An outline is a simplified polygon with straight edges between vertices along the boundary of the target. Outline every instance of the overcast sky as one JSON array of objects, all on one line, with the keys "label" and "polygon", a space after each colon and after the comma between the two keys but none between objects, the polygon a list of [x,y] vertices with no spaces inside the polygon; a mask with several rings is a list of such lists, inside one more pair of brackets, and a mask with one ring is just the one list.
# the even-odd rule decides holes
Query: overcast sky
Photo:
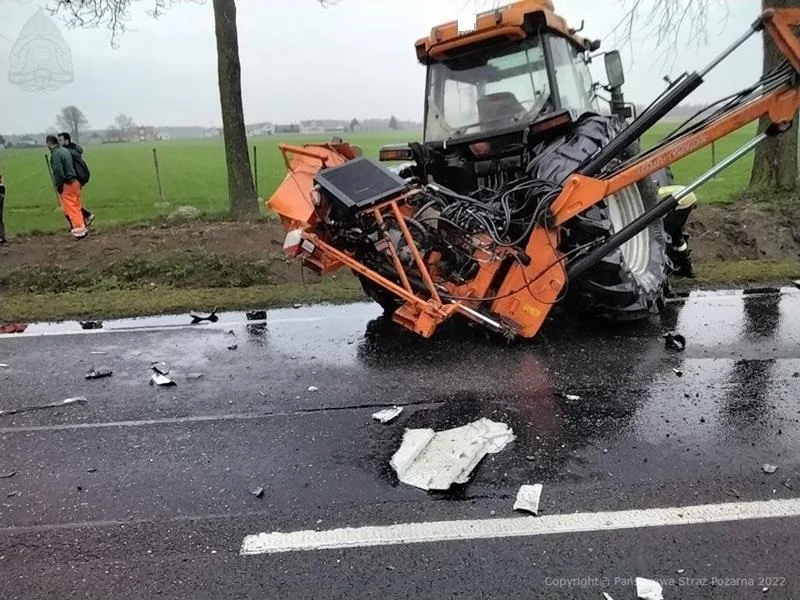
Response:
[{"label": "overcast sky", "polygon": [[[245,115],[248,122],[271,121],[281,123],[314,118],[360,118],[397,116],[403,119],[422,120],[424,70],[416,61],[413,44],[435,25],[474,11],[474,4],[465,0],[340,0],[338,5],[324,9],[314,0],[237,0]],[[139,124],[162,126],[196,125],[217,127],[221,122],[218,100],[213,16],[210,0],[204,5],[188,2],[155,21],[145,13],[149,0],[136,1],[132,22],[114,50],[107,30],[70,30],[56,20],[66,48],[71,49],[72,81],[52,91],[30,92],[8,81],[12,49],[26,23],[42,4],[33,0],[0,0],[0,134],[40,132],[53,125],[60,107],[74,103],[87,115],[91,128],[107,128],[119,111],[130,115]],[[719,9],[711,16],[709,43],[698,45],[685,40],[666,65],[649,37],[641,33],[634,39],[639,49],[635,55],[623,46],[627,98],[638,103],[649,102],[663,87],[662,75],[697,69],[737,38],[757,18],[760,0],[728,0],[728,12]],[[609,33],[625,14],[622,0],[555,0],[556,9],[575,27],[585,20],[584,36],[604,39],[603,49],[612,49],[615,39]],[[690,100],[694,102],[711,100],[753,82],[759,75],[761,56],[760,42],[756,37],[717,70]],[[602,59],[592,66],[599,77],[602,73]]]}]

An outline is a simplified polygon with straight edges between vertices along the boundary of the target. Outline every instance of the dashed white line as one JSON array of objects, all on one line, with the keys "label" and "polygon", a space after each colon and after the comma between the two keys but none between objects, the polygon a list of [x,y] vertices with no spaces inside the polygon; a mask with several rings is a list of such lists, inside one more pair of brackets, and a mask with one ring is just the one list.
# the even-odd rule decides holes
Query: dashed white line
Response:
[{"label": "dashed white line", "polygon": [[652,509],[506,518],[409,523],[391,525],[333,529],[324,531],[308,531],[261,533],[244,537],[240,551],[240,555],[252,555],[420,543],[509,538],[572,533],[700,524],[760,519],[800,517],[800,499],[788,499],[701,505]]}]

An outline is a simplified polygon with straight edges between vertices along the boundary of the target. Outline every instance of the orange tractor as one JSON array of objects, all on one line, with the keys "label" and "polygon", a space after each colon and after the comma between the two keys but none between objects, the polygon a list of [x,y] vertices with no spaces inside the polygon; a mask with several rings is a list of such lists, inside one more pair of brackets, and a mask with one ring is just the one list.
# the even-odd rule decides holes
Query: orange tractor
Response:
[{"label": "orange tractor", "polygon": [[[593,83],[587,65],[600,44],[581,37],[553,12],[551,0],[525,0],[479,14],[468,31],[460,31],[457,21],[438,26],[416,44],[417,58],[427,69],[423,142],[381,148],[381,160],[403,162],[390,168],[363,156],[359,148],[338,140],[326,144],[280,145],[289,174],[266,205],[280,215],[287,233],[284,250],[321,275],[346,267],[358,276],[367,294],[392,314],[395,322],[427,338],[443,321],[458,314],[511,337],[534,337],[554,306],[605,318],[634,319],[648,317],[662,307],[671,271],[684,246],[680,227],[695,190],[768,137],[787,130],[799,107],[800,42],[791,29],[800,24],[800,9],[766,10],[739,40],[701,71],[681,75],[638,116],[625,101],[621,89],[624,79],[618,52],[604,53],[608,84]],[[704,77],[748,38],[765,29],[785,56],[783,62],[748,88],[712,104],[682,124],[652,148],[642,152],[637,140],[704,82]],[[673,162],[766,115],[773,124],[694,182],[658,189],[654,182]],[[609,92],[610,114],[603,114],[597,105],[600,89]]]}]

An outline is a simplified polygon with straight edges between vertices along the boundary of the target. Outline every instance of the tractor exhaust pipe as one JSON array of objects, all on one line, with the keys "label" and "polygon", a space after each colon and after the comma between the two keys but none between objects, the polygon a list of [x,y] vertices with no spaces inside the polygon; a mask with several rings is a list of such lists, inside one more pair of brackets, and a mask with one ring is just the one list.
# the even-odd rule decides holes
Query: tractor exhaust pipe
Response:
[{"label": "tractor exhaust pipe", "polygon": [[579,277],[598,263],[612,252],[644,230],[657,220],[662,218],[678,206],[680,200],[711,179],[751,151],[761,142],[770,136],[771,131],[765,131],[756,137],[684,188],[663,200],[648,212],[646,212],[617,232],[611,235],[604,243],[569,265],[567,269],[568,279]]}]

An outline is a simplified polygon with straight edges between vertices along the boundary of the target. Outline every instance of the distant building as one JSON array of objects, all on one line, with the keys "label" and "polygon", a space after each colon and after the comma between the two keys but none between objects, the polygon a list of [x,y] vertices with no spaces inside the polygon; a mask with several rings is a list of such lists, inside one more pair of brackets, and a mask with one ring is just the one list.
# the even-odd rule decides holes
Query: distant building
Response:
[{"label": "distant building", "polygon": [[285,134],[300,133],[300,127],[295,124],[288,124],[284,125],[275,125],[275,134]]},{"label": "distant building", "polygon": [[33,137],[29,135],[24,135],[18,139],[14,145],[17,148],[32,148],[39,147],[41,144]]},{"label": "distant building", "polygon": [[253,127],[249,130],[248,135],[253,136],[271,136],[275,134],[276,128],[274,124],[270,123],[265,123]]},{"label": "distant building", "polygon": [[325,132],[325,128],[321,125],[313,120],[309,122],[301,122],[300,127],[300,134],[321,134]]}]

